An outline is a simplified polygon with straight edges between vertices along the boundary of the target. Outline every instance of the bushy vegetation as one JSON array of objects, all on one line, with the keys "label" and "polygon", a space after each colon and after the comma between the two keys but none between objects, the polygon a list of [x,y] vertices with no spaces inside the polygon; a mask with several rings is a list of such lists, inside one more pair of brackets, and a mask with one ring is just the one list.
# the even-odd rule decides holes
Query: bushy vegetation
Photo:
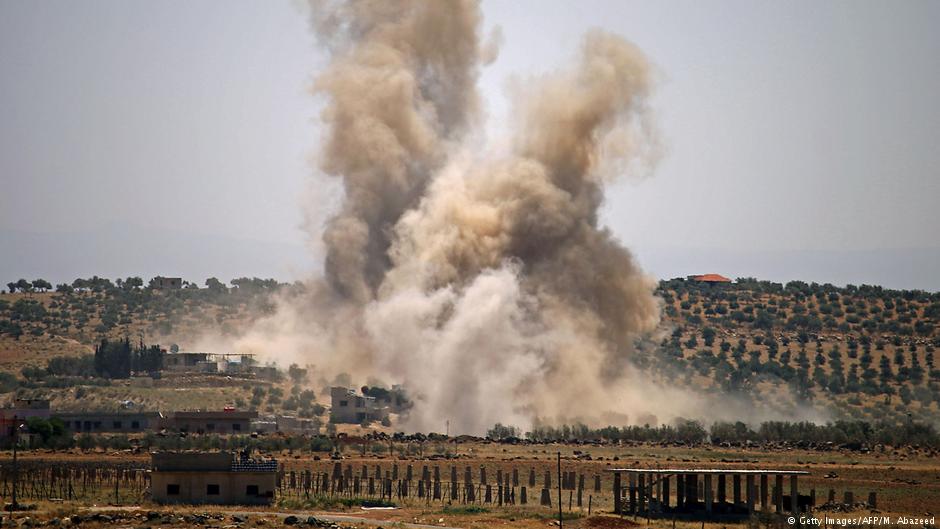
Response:
[{"label": "bushy vegetation", "polygon": [[491,440],[500,441],[517,438],[520,438],[520,429],[513,426],[507,426],[497,422],[492,428],[487,431],[486,437]]},{"label": "bushy vegetation", "polygon": [[6,393],[21,390],[30,390],[40,388],[66,388],[79,387],[78,397],[84,392],[83,386],[110,386],[111,382],[108,378],[101,377],[96,370],[94,355],[82,355],[80,356],[59,356],[49,359],[45,367],[29,365],[21,369],[19,379],[13,373],[0,373],[0,393]]},{"label": "bushy vegetation", "polygon": [[574,425],[565,425],[557,427],[545,426],[537,426],[525,434],[526,439],[537,442],[578,441],[604,440],[611,441],[664,442],[690,444],[698,444],[708,441],[708,432],[700,422],[692,420],[680,419],[671,425],[649,426],[627,426],[621,427],[613,426],[597,429],[592,429],[582,424]]},{"label": "bushy vegetation", "polygon": [[940,436],[932,425],[910,421],[895,423],[885,421],[875,422],[857,421],[837,421],[833,423],[817,424],[810,422],[796,422],[774,421],[762,422],[755,431],[741,422],[733,423],[714,423],[710,430],[711,443],[732,442],[738,443],[783,442],[792,444],[807,443],[831,443],[840,445],[849,444],[872,446],[877,444],[892,445],[914,445],[940,448]]},{"label": "bushy vegetation", "polygon": [[909,414],[924,421],[935,421],[940,415],[940,372],[935,365],[935,349],[940,343],[937,325],[940,314],[940,294],[914,290],[892,290],[868,285],[840,287],[795,281],[784,284],[743,277],[732,284],[711,285],[683,279],[664,280],[657,289],[664,302],[665,323],[670,333],[662,342],[642,349],[635,359],[642,366],[687,382],[709,380],[712,388],[759,401],[775,387],[785,388],[800,402],[818,401],[835,412],[836,418],[901,421]]},{"label": "bushy vegetation", "polygon": [[[920,431],[912,425],[940,426],[940,367],[935,362],[936,347],[940,346],[940,294],[913,290],[893,290],[867,285],[842,287],[797,281],[784,284],[742,277],[731,284],[709,285],[683,279],[662,280],[656,293],[662,298],[664,339],[641,343],[630,359],[642,370],[680,384],[694,385],[707,392],[729,393],[756,403],[785,394],[796,405],[830,409],[833,423],[810,430],[803,424],[772,431],[763,425],[739,431],[724,424],[719,431],[696,423],[620,428],[602,433],[609,439],[688,443],[721,437],[726,442],[763,441],[776,431],[779,439],[825,439],[834,442],[890,442],[889,430],[894,427],[905,443],[921,437],[932,440],[933,430]],[[138,277],[113,280],[96,276],[53,286],[43,279],[12,281],[6,285],[10,293],[0,295],[0,339],[23,344],[61,337],[95,348],[95,354],[46,357],[13,373],[0,373],[0,393],[33,388],[110,385],[115,378],[152,371],[161,364],[161,351],[130,342],[144,335],[150,342],[190,329],[214,328],[223,333],[234,332],[248,321],[273,311],[272,294],[302,295],[304,286],[254,278],[239,278],[227,283],[211,277],[201,286],[186,281],[180,290],[160,289]],[[325,411],[305,384],[310,374],[304,366],[292,365],[288,370],[289,386],[245,386],[235,405],[265,412],[288,411],[302,417],[319,417]],[[536,428],[526,434],[508,425],[497,425],[487,433],[491,439],[580,439],[588,435],[582,427]],[[366,386],[362,393],[391,404],[408,399],[401,391]]]},{"label": "bushy vegetation", "polygon": [[[525,439],[535,442],[646,442],[693,445],[704,444],[741,444],[784,443],[792,445],[821,444],[872,446],[879,444],[894,446],[907,445],[940,448],[940,435],[932,425],[910,421],[899,423],[884,421],[874,423],[866,421],[838,421],[822,424],[809,422],[765,421],[754,427],[743,422],[714,422],[708,430],[700,421],[681,419],[670,425],[590,428],[582,424],[553,427],[539,426],[524,434]],[[518,434],[518,429],[498,424],[489,432],[510,432]],[[488,434],[489,439],[504,441],[518,439],[518,435],[498,437]]]},{"label": "bushy vegetation", "polygon": [[389,406],[393,406],[399,409],[408,409],[412,404],[406,393],[402,388],[398,387],[390,389],[377,386],[362,386],[361,391],[364,396],[370,396],[376,399],[377,401]]},{"label": "bushy vegetation", "polygon": [[106,339],[102,339],[101,343],[96,346],[93,363],[95,373],[99,376],[110,379],[127,378],[133,373],[152,373],[160,371],[163,367],[165,351],[156,345],[146,346],[141,342],[136,348],[132,347],[129,338],[117,342],[110,342]]},{"label": "bushy vegetation", "polygon": [[[32,434],[28,448],[52,448],[57,449],[68,448],[74,445],[74,441],[67,431],[63,422],[59,419],[54,417],[49,419],[38,417],[29,417],[20,433],[25,433]],[[7,449],[11,447],[14,440],[14,436],[8,436],[0,440],[0,447]],[[19,442],[22,448],[23,443]]]},{"label": "bushy vegetation", "polygon": [[[95,434],[85,433],[73,435],[66,430],[62,421],[57,418],[46,419],[35,417],[28,420],[26,427],[27,433],[38,434],[32,438],[30,448],[80,449],[85,450],[103,449],[122,450],[134,449],[143,450],[240,450],[247,448],[253,451],[275,453],[286,450],[295,451],[329,453],[335,449],[334,442],[328,437],[319,435],[313,436],[294,435],[290,436],[262,436],[240,435],[225,436],[216,434],[204,435],[167,435],[151,432],[140,435],[131,436],[124,434]],[[12,439],[8,437],[0,440],[0,448],[8,449],[11,445]],[[21,440],[20,446],[25,447]]]},{"label": "bushy vegetation", "polygon": [[94,276],[87,279],[81,278],[53,286],[43,279],[29,281],[22,279],[7,284],[9,299],[0,299],[0,334],[18,339],[27,334],[42,336],[46,334],[71,337],[89,345],[104,337],[116,339],[140,334],[169,336],[179,326],[190,320],[202,325],[217,325],[223,330],[231,330],[233,321],[269,313],[274,309],[270,294],[287,288],[296,293],[304,290],[301,284],[282,284],[272,279],[236,278],[228,286],[215,278],[206,279],[204,289],[186,280],[182,289],[158,289],[153,282],[146,286],[140,276],[115,280]]}]

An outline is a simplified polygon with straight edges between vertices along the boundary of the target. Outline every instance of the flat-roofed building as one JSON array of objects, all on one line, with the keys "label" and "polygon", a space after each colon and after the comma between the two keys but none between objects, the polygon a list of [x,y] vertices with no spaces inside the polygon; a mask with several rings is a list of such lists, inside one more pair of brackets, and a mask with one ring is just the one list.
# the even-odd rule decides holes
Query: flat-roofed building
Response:
[{"label": "flat-roofed building", "polygon": [[227,409],[219,411],[179,411],[170,413],[164,420],[163,424],[166,429],[183,432],[229,434],[247,434],[251,432],[251,422],[259,416],[256,411],[240,411]]},{"label": "flat-roofed building", "polygon": [[29,418],[36,417],[47,419],[50,417],[50,403],[48,399],[15,399],[12,406],[8,408],[0,408],[0,437],[7,437],[12,436],[15,429],[20,426],[26,423]]},{"label": "flat-roofed building", "polygon": [[159,430],[162,425],[163,416],[158,412],[57,412],[52,415],[62,420],[66,429],[72,432],[81,433],[133,433]]},{"label": "flat-roofed building", "polygon": [[389,408],[378,403],[374,397],[357,394],[354,390],[343,387],[330,387],[331,400],[330,423],[360,424],[364,422],[381,421],[389,416]]},{"label": "flat-roofed building", "polygon": [[272,459],[262,460],[243,457],[236,458],[231,452],[158,452],[152,454],[151,491],[154,502],[166,504],[232,504],[247,505],[270,504],[274,498],[277,476],[277,461]]},{"label": "flat-roofed building", "polygon": [[275,418],[276,431],[280,432],[296,434],[319,434],[320,428],[320,424],[318,419],[307,418],[303,418],[292,416],[279,416]]},{"label": "flat-roofed building", "polygon": [[163,364],[163,369],[171,371],[176,371],[197,372],[206,368],[203,367],[208,361],[209,353],[199,352],[171,352],[164,355]]},{"label": "flat-roofed building", "polygon": [[150,286],[155,289],[169,289],[173,290],[182,288],[182,279],[178,277],[171,277],[155,276],[150,282]]}]

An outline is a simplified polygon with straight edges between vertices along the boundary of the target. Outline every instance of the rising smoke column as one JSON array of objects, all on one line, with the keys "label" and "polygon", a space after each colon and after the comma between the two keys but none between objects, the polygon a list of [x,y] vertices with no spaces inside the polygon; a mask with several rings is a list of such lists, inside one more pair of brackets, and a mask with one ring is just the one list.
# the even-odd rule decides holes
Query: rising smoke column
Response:
[{"label": "rising smoke column", "polygon": [[330,284],[342,295],[361,304],[371,299],[389,264],[390,231],[403,212],[422,195],[432,174],[444,163],[449,143],[457,141],[475,117],[478,104],[475,86],[481,49],[477,35],[482,16],[476,1],[371,0],[346,2],[312,1],[313,26],[331,54],[331,64],[316,80],[315,91],[328,100],[322,119],[328,131],[320,159],[322,172],[342,178],[345,197],[339,212],[328,222],[323,237],[326,248],[325,271]]},{"label": "rising smoke column", "polygon": [[660,318],[654,280],[641,272],[629,253],[597,220],[607,182],[616,176],[645,173],[655,158],[655,142],[648,123],[646,103],[651,81],[651,69],[639,49],[619,37],[601,32],[589,32],[571,69],[519,82],[515,87],[513,121],[505,149],[496,156],[468,141],[480,129],[476,77],[493,51],[480,43],[481,14],[477,1],[367,1],[313,2],[313,24],[332,61],[315,83],[315,91],[327,101],[322,117],[327,135],[319,157],[322,172],[340,179],[345,193],[337,214],[328,221],[322,235],[326,250],[324,277],[311,280],[309,296],[281,300],[277,312],[244,335],[237,349],[274,350],[293,361],[314,364],[326,378],[346,370],[360,382],[370,378],[403,384],[416,401],[402,428],[438,432],[449,419],[453,432],[481,434],[496,421],[526,427],[537,421],[581,421],[596,425],[626,422],[626,413],[654,412],[667,419],[675,411],[643,401],[659,391],[633,372],[628,361],[635,339],[655,329]]},{"label": "rising smoke column", "polygon": [[648,132],[645,102],[650,82],[650,68],[638,49],[617,36],[594,31],[585,37],[578,63],[571,71],[531,80],[517,87],[513,149],[499,160],[457,158],[434,179],[417,207],[407,212],[396,226],[392,255],[393,265],[380,289],[380,295],[367,314],[369,332],[383,344],[375,352],[378,365],[406,381],[422,400],[410,420],[417,429],[435,428],[443,416],[476,433],[499,420],[528,425],[537,416],[551,421],[576,420],[598,423],[613,416],[624,385],[637,385],[625,376],[625,364],[635,339],[658,325],[660,306],[653,294],[656,282],[641,272],[630,255],[597,221],[607,169],[641,166],[655,153]]}]

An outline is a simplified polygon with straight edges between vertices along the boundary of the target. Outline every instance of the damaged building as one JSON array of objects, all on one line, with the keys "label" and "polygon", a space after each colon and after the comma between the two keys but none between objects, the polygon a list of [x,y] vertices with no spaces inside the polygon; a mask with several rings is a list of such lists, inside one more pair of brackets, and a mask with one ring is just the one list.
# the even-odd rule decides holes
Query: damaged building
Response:
[{"label": "damaged building", "polygon": [[252,354],[232,353],[218,353],[183,351],[165,353],[163,360],[164,370],[170,373],[191,375],[198,374],[250,377],[265,380],[278,380],[280,375],[276,366],[263,366],[258,363]]},{"label": "damaged building", "polygon": [[332,387],[330,391],[331,399],[330,422],[340,424],[360,424],[365,422],[382,421],[389,418],[389,408],[377,401],[374,397],[357,394],[355,390],[343,387]]}]

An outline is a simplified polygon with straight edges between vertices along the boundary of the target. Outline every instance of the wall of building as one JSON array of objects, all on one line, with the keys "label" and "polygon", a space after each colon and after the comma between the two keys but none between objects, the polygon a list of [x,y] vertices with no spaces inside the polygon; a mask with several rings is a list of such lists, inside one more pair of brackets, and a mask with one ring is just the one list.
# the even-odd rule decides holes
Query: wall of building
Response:
[{"label": "wall of building", "polygon": [[231,471],[234,460],[234,454],[228,451],[212,452],[184,452],[162,451],[151,454],[151,461],[153,470],[160,471]]},{"label": "wall of building", "polygon": [[[357,403],[364,403],[363,397],[358,397],[351,391],[346,388],[340,387],[331,387],[331,398],[330,421],[334,423],[339,423],[344,424],[348,423],[357,424],[362,422],[364,416],[357,416]],[[365,413],[360,405],[360,409],[358,413]]]},{"label": "wall of building", "polygon": [[24,424],[30,417],[36,417],[47,419],[50,417],[50,412],[49,401],[44,399],[15,399],[13,408],[4,408],[0,409],[0,438],[12,436],[14,429]]},{"label": "wall of building", "polygon": [[195,352],[180,352],[176,353],[168,353],[164,355],[163,365],[165,370],[178,371],[197,371],[199,363],[206,363],[208,360],[208,354]]},{"label": "wall of building", "polygon": [[257,413],[251,412],[181,412],[173,413],[162,422],[165,429],[198,433],[237,434],[247,434],[251,432],[251,420],[257,418]]},{"label": "wall of building", "polygon": [[331,387],[331,400],[330,421],[334,423],[349,424],[359,424],[365,421],[379,421],[389,416],[387,407],[379,406],[374,398],[356,394],[353,390],[341,387]]},{"label": "wall of building", "polygon": [[275,421],[276,431],[288,433],[308,433],[315,434],[319,433],[319,422],[313,419],[293,417],[294,416],[276,416]]},{"label": "wall of building", "polygon": [[151,281],[151,285],[155,288],[162,289],[178,289],[182,288],[182,279],[175,277],[172,278],[168,277],[157,276]]},{"label": "wall of building", "polygon": [[96,433],[100,432],[115,433],[129,433],[149,431],[159,429],[161,417],[157,414],[103,414],[91,413],[69,414],[56,414],[52,415],[62,420],[67,430],[74,432],[81,432]]},{"label": "wall of building", "polygon": [[210,504],[268,504],[273,502],[276,485],[276,472],[192,471],[153,471],[151,478],[151,487],[153,500],[159,503],[170,504],[177,503]]}]

